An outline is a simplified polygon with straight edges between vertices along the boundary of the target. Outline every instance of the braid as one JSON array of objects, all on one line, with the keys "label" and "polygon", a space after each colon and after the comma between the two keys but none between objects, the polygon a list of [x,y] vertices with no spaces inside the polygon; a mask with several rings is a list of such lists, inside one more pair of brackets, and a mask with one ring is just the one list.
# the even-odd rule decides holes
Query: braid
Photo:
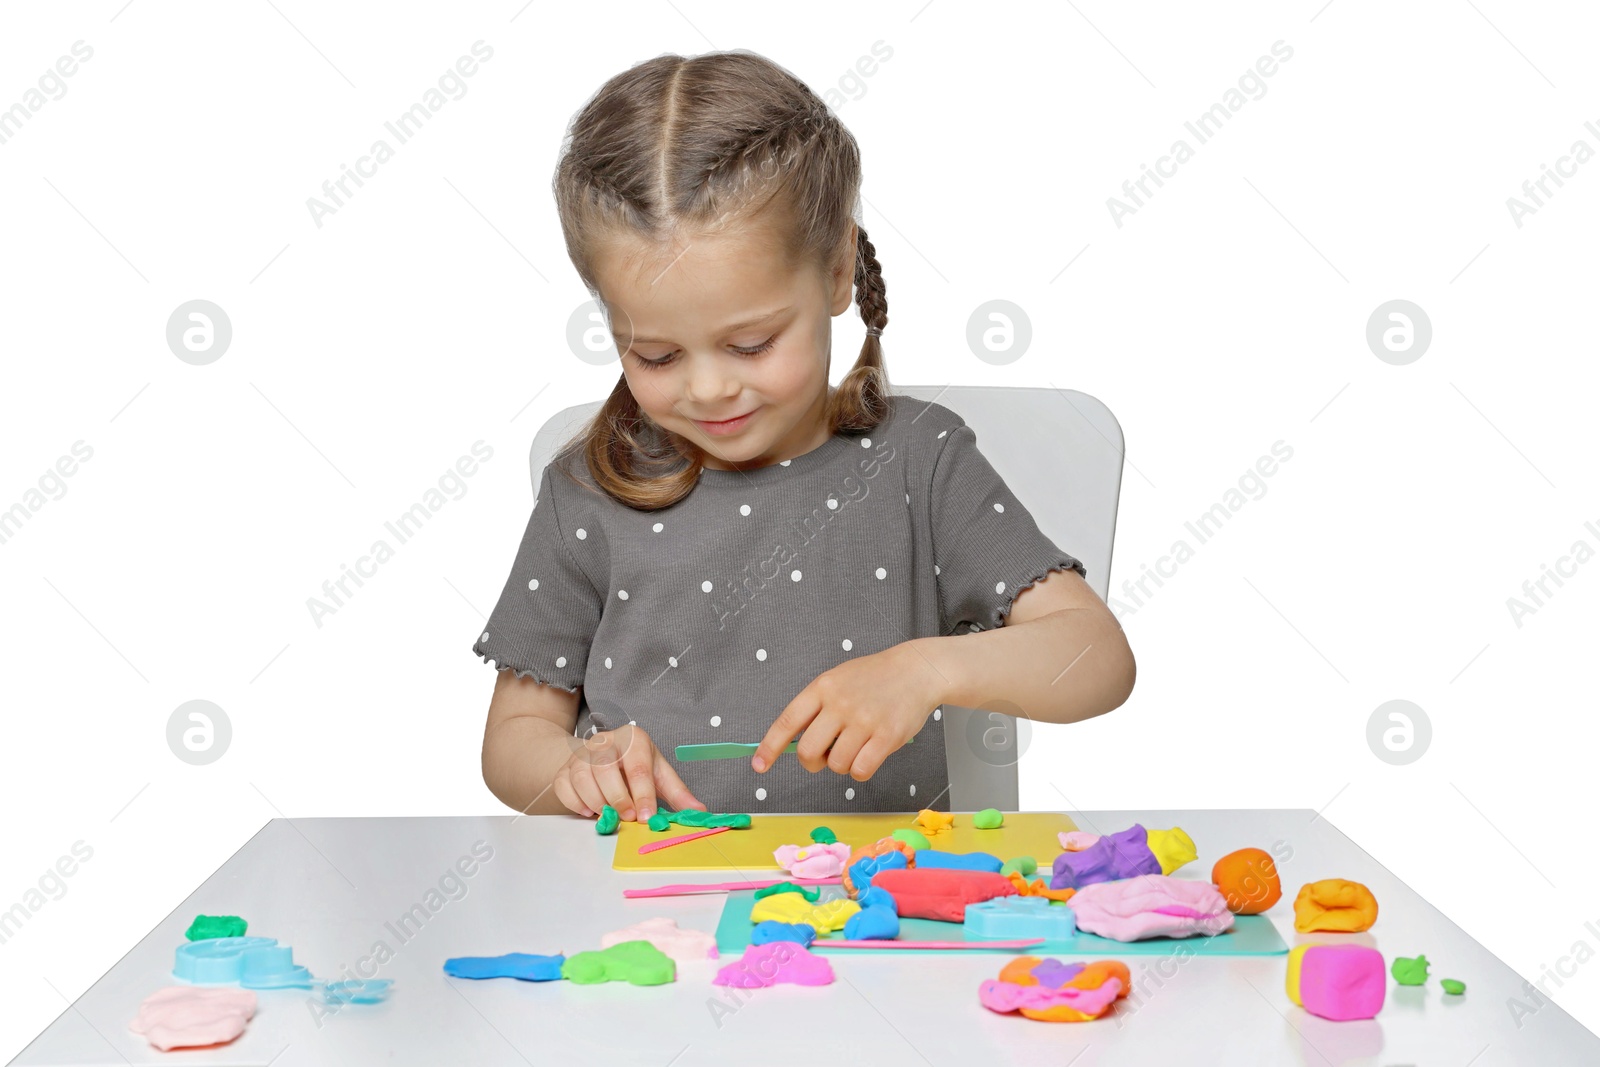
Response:
[{"label": "braid", "polygon": [[880,336],[882,329],[888,324],[886,289],[879,263],[875,254],[875,248],[868,238],[867,230],[858,226],[857,256],[854,283],[857,289],[857,299],[861,317],[870,329],[875,329],[879,332],[872,336]]}]

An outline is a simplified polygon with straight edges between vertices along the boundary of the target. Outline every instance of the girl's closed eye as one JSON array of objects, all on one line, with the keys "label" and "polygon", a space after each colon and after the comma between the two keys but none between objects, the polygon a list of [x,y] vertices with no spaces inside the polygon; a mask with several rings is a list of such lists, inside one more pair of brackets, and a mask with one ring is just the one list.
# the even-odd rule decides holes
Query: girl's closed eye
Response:
[{"label": "girl's closed eye", "polygon": [[[754,356],[759,355],[771,349],[775,343],[777,335],[773,335],[759,345],[752,347],[733,346],[733,350],[741,355],[748,356]],[[636,360],[645,367],[654,369],[665,366],[673,362],[678,358],[676,352],[654,360],[635,355]]]}]

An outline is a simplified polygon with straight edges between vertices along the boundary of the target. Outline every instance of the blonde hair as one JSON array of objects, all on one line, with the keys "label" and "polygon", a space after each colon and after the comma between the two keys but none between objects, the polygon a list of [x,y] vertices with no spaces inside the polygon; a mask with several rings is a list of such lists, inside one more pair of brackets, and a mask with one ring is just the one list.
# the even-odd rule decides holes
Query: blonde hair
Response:
[{"label": "blonde hair", "polygon": [[[762,56],[742,50],[685,57],[669,54],[640,63],[608,80],[572,119],[552,184],[567,251],[587,289],[599,301],[592,253],[610,236],[621,233],[665,244],[677,233],[711,233],[752,224],[772,207],[788,262],[826,268],[844,249],[859,198],[860,162],[856,140],[820,98],[793,74]],[[697,445],[645,416],[622,375],[595,417],[559,453],[581,451],[596,486],[633,509],[652,510],[671,506],[690,492],[699,478],[705,455]],[[856,303],[869,331],[856,362],[827,400],[831,433],[856,433],[874,429],[887,416],[889,388],[879,334],[888,322],[885,288],[873,245],[857,224],[854,278]]]}]

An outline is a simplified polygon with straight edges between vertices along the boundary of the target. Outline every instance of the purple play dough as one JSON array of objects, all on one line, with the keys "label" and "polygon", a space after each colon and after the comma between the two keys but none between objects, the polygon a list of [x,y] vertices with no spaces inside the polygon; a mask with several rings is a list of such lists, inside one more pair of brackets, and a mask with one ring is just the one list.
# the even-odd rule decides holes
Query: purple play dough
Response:
[{"label": "purple play dough", "polygon": [[1030,972],[1040,985],[1052,989],[1060,989],[1084,969],[1084,964],[1078,963],[1066,964],[1055,958],[1046,958],[1033,968]]},{"label": "purple play dough", "polygon": [[1102,837],[1086,849],[1076,852],[1062,852],[1054,862],[1050,889],[1078,889],[1091,884],[1119,880],[1145,874],[1159,875],[1163,873],[1160,863],[1148,846],[1146,829],[1136,822],[1126,830]]}]

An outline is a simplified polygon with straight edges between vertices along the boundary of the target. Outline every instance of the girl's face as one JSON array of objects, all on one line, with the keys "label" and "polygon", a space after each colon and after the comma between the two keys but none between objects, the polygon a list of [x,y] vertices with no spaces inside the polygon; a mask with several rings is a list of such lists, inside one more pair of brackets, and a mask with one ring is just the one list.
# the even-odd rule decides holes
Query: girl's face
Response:
[{"label": "girl's face", "polygon": [[596,282],[610,318],[627,383],[641,410],[654,422],[701,447],[708,468],[731,470],[761,467],[808,452],[830,437],[825,417],[831,349],[831,318],[848,310],[852,297],[854,229],[834,267],[825,275],[812,268],[795,270],[785,263],[778,240],[763,226],[734,235],[700,236],[677,242],[668,250],[619,236],[595,255]]}]

